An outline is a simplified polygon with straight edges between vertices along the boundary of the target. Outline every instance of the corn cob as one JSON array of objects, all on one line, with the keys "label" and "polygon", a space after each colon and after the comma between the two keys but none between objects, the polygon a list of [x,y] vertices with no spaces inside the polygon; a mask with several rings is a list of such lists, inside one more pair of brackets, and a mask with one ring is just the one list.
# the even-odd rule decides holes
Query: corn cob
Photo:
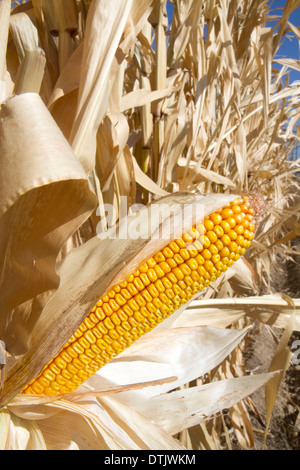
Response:
[{"label": "corn cob", "polygon": [[146,332],[150,331],[160,322],[169,316],[228,269],[246,250],[250,245],[255,232],[254,210],[250,205],[248,195],[233,201],[205,218],[203,222],[196,225],[179,239],[172,241],[145,263],[124,281],[105,293],[56,357],[51,360],[38,377],[28,384],[21,393],[53,395],[72,392],[87,379]]}]

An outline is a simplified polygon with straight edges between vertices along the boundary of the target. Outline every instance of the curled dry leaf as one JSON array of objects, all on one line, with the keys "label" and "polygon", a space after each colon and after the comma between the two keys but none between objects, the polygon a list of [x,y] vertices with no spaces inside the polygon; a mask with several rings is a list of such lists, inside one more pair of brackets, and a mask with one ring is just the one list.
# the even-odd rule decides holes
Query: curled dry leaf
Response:
[{"label": "curled dry leaf", "polygon": [[60,281],[55,266],[57,256],[63,245],[74,231],[85,221],[92,211],[96,202],[95,196],[89,185],[87,178],[81,166],[39,96],[33,93],[28,93],[13,98],[2,105],[0,117],[0,135],[1,173],[0,178],[1,256],[1,280],[0,287],[1,305],[0,336],[10,354],[16,356],[27,352],[30,336],[44,306],[58,287]]}]

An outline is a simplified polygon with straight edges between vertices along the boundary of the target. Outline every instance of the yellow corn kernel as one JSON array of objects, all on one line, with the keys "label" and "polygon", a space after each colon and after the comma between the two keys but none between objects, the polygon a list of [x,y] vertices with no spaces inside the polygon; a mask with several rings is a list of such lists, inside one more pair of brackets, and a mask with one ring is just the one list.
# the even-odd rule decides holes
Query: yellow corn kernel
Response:
[{"label": "yellow corn kernel", "polygon": [[139,291],[143,290],[144,286],[144,285],[140,278],[136,277],[133,282],[134,282],[134,284],[138,290]]},{"label": "yellow corn kernel", "polygon": [[209,248],[207,249],[212,253],[210,254],[214,255],[218,254],[219,250],[215,244],[211,244]]},{"label": "yellow corn kernel", "polygon": [[184,278],[184,275],[179,267],[176,268],[172,270],[172,271],[174,275],[175,275],[177,280],[180,280]]},{"label": "yellow corn kernel", "polygon": [[117,311],[119,309],[119,305],[115,299],[110,299],[109,302],[109,304],[113,311]]},{"label": "yellow corn kernel", "polygon": [[[129,282],[127,286],[128,291],[132,297],[133,296],[135,295],[139,292],[138,291],[134,283],[133,282]],[[124,305],[126,303],[125,301]],[[134,282],[134,277],[133,280]]]},{"label": "yellow corn kernel", "polygon": [[216,234],[218,238],[220,238],[224,235],[224,231],[222,227],[219,225],[215,225],[213,229],[213,230]]},{"label": "yellow corn kernel", "polygon": [[176,242],[177,241],[172,241],[174,242],[169,243],[169,245],[168,245],[170,249],[171,249],[173,253],[178,253],[180,249],[180,248]]},{"label": "yellow corn kernel", "polygon": [[173,258],[177,265],[179,265],[183,263],[184,261],[184,260],[179,253],[177,254],[175,254],[174,257],[175,258]]},{"label": "yellow corn kernel", "polygon": [[205,260],[207,260],[211,258],[212,256],[211,252],[207,249],[205,249],[202,251],[202,255]]},{"label": "yellow corn kernel", "polygon": [[210,241],[212,243],[216,242],[218,238],[217,234],[212,230],[209,230],[206,234],[206,235]]},{"label": "yellow corn kernel", "polygon": [[137,303],[139,307],[143,307],[146,303],[146,302],[142,295],[141,294],[137,294],[134,298],[135,302]]}]

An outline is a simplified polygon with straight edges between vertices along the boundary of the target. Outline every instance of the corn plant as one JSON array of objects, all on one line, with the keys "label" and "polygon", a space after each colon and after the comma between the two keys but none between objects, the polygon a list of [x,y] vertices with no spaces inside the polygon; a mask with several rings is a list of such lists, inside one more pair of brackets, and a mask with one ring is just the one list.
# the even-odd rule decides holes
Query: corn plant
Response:
[{"label": "corn plant", "polygon": [[[157,449],[219,449],[232,447],[223,412],[227,408],[240,448],[253,448],[254,438],[249,415],[250,395],[264,385],[266,392],[265,441],[280,382],[292,356],[287,344],[293,331],[299,331],[299,300],[273,291],[271,277],[278,256],[291,257],[296,253],[291,243],[299,234],[299,162],[291,162],[288,157],[299,143],[300,85],[290,83],[290,69],[300,70],[298,60],[278,57],[279,46],[292,35],[299,41],[299,32],[289,17],[300,5],[299,0],[288,0],[281,14],[276,16],[267,0],[172,0],[33,0],[26,2],[0,1],[0,274],[0,449],[103,449],[130,450]],[[207,270],[197,279],[189,275],[195,265],[191,260],[184,276],[192,278],[193,286],[180,276],[178,265],[176,282],[167,278],[168,269],[165,265],[165,284],[152,281],[178,300],[157,322],[148,318],[139,332],[143,301],[127,319],[103,311],[102,304],[114,296],[124,303],[120,292],[142,274],[164,262],[183,234],[195,253],[187,255]],[[260,374],[245,372],[243,356],[247,337],[255,322],[284,330],[268,372]],[[89,364],[68,391],[63,385],[70,374],[70,345],[76,342],[76,364],[97,353],[104,336],[109,343],[99,370]],[[80,349],[94,319],[103,322],[99,339],[92,335],[85,353]],[[156,218],[150,232],[146,230],[149,216],[157,213],[161,204],[177,206],[174,213]],[[116,237],[126,223],[137,228],[137,237]],[[250,216],[241,233],[234,232],[239,211]],[[170,219],[175,229],[165,240],[160,236]],[[53,378],[54,369],[62,382],[45,394]],[[157,307],[163,313],[170,303],[166,294]],[[208,250],[219,238],[224,245],[215,253]],[[33,382],[52,364],[42,382]],[[223,237],[231,230],[230,251]],[[215,226],[222,226],[223,233],[216,236]],[[202,215],[192,212],[198,202]],[[134,331],[126,335],[125,321]],[[166,15],[172,3],[173,17]],[[256,226],[248,230],[255,215]]]}]

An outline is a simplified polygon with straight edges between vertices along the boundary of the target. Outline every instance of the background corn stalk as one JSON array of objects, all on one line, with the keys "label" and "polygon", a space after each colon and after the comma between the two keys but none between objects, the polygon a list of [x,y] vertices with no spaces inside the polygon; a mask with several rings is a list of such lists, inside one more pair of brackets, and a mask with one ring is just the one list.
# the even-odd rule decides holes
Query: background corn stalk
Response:
[{"label": "background corn stalk", "polygon": [[[3,250],[7,255],[2,265],[1,288],[7,299],[1,314],[1,334],[6,340],[11,332],[16,332],[19,341],[6,345],[15,358],[26,351],[32,329],[45,314],[45,306],[58,287],[59,279],[55,273],[56,260],[63,260],[70,251],[80,246],[82,264],[93,251],[93,238],[99,225],[105,230],[110,226],[103,212],[103,203],[113,204],[118,218],[121,196],[127,196],[128,204],[153,202],[159,197],[178,191],[198,191],[202,193],[242,193],[250,190],[262,193],[266,202],[257,237],[246,259],[242,259],[214,287],[207,290],[203,298],[213,302],[200,323],[209,324],[220,311],[215,326],[243,328],[254,318],[286,328],[285,348],[292,329],[299,330],[297,301],[272,299],[271,310],[275,317],[265,318],[257,306],[249,314],[250,296],[271,293],[271,273],[275,268],[278,252],[288,257],[295,254],[291,241],[299,235],[299,179],[294,176],[299,168],[296,163],[291,164],[287,158],[299,141],[300,88],[289,83],[289,66],[299,70],[299,63],[281,59],[282,69],[275,68],[277,52],[281,42],[292,33],[299,41],[299,31],[289,21],[289,16],[300,4],[298,0],[288,0],[282,14],[276,18],[278,30],[266,26],[271,14],[265,1],[246,2],[241,0],[173,0],[174,12],[170,23],[166,16],[166,0],[91,1],[59,0],[31,0],[10,11],[10,2],[3,0],[0,4],[0,96],[2,102],[15,95],[2,109],[2,120],[8,114],[12,119],[1,162],[3,181],[12,183],[2,187],[2,204]],[[177,433],[182,443],[189,448],[220,448],[220,432],[227,427],[219,416],[214,422],[198,424],[189,431],[179,423],[170,425],[171,433]],[[43,252],[41,266],[31,267],[29,262],[24,270],[13,270],[17,252],[24,252],[24,242],[19,234],[39,224],[42,236],[51,232],[51,251],[39,244],[36,230],[28,236],[28,247],[38,245]],[[241,344],[219,367],[200,379],[198,385],[245,375]],[[244,449],[253,446],[253,434],[246,405],[242,402],[232,409],[231,416],[239,443]],[[247,302],[237,313],[218,299],[247,296]],[[59,181],[69,185],[62,188],[60,217],[51,190],[57,195]],[[8,231],[14,226],[14,242],[7,251]],[[114,269],[125,260],[125,248],[114,262]],[[274,397],[269,393],[268,411],[267,422],[271,414]],[[21,143],[11,158],[17,132]],[[33,148],[45,149],[42,162]],[[201,312],[201,305],[194,304],[188,311]],[[24,224],[18,227],[20,213],[25,213]],[[276,375],[272,390],[277,390],[279,381]],[[41,269],[44,274],[41,285],[37,283]],[[287,367],[289,359],[288,355],[279,368]],[[44,202],[39,210],[35,207],[37,199]],[[55,216],[50,224],[47,216],[50,212]],[[262,306],[266,305],[267,297],[261,297]],[[66,276],[66,287],[73,281]],[[55,151],[55,163],[49,163]],[[284,356],[281,348],[276,358]],[[90,281],[83,277],[87,289]],[[57,150],[48,145],[54,141]],[[67,209],[69,223],[64,219]],[[151,408],[142,412],[151,414]],[[10,289],[13,279],[18,279]]]}]

